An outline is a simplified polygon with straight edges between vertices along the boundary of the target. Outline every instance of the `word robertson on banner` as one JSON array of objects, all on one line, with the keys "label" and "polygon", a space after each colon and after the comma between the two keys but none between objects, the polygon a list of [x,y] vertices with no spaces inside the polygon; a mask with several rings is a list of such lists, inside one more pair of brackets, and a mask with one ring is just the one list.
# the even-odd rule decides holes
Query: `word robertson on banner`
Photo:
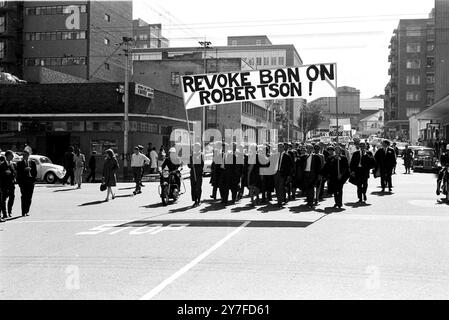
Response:
[{"label": "word robertson on banner", "polygon": [[189,75],[182,76],[182,84],[185,108],[189,109],[204,106],[221,104],[244,101],[298,98],[305,98],[311,96],[314,91],[318,91],[323,96],[335,94],[335,64],[314,64],[312,65],[300,66],[278,69],[267,69],[252,71],[232,72],[211,74]]}]

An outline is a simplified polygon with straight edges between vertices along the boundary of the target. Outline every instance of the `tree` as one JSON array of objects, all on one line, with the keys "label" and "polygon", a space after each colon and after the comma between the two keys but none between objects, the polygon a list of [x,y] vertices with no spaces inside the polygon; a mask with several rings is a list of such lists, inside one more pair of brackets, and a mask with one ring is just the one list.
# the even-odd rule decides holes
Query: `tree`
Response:
[{"label": "tree", "polygon": [[305,141],[307,134],[311,131],[317,129],[320,123],[323,119],[321,108],[307,104],[304,104],[301,109],[300,116],[298,119],[298,126],[300,127],[303,134],[303,140]]}]

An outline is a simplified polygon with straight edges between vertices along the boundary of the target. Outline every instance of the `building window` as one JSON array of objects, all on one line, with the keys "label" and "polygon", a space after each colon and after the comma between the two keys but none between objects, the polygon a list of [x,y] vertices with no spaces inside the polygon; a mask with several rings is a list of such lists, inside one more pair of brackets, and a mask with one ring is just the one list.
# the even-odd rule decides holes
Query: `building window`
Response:
[{"label": "building window", "polygon": [[139,40],[144,41],[148,40],[148,35],[146,34],[141,34],[138,36]]},{"label": "building window", "polygon": [[254,65],[254,58],[249,58],[248,61],[249,66],[250,65]]},{"label": "building window", "polygon": [[430,44],[427,44],[427,51],[429,52],[433,52],[435,47],[436,46],[432,43],[428,43]]},{"label": "building window", "polygon": [[256,65],[262,65],[262,58],[261,57],[257,57],[256,60]]},{"label": "building window", "polygon": [[420,27],[408,27],[406,30],[406,36],[421,36],[421,31]]},{"label": "building window", "polygon": [[419,101],[420,99],[420,93],[415,91],[407,91],[406,94],[406,100],[409,101]]},{"label": "building window", "polygon": [[237,46],[237,40],[232,40],[231,42],[231,46]]},{"label": "building window", "polygon": [[104,38],[104,44],[109,46],[110,44],[110,40],[108,38]]},{"label": "building window", "polygon": [[263,59],[264,65],[269,65],[269,57],[264,57]]},{"label": "building window", "polygon": [[104,20],[108,22],[112,21],[111,20],[111,19],[110,15],[106,14],[104,14]]},{"label": "building window", "polygon": [[272,57],[271,60],[271,65],[277,65],[277,58],[276,57]]},{"label": "building window", "polygon": [[5,17],[4,16],[0,16],[0,33],[1,33],[5,32],[6,28],[5,23],[6,25],[5,21]]},{"label": "building window", "polygon": [[420,76],[416,75],[407,75],[406,78],[406,84],[409,85],[419,85],[420,83]]},{"label": "building window", "polygon": [[278,57],[278,64],[280,65],[284,65],[284,57]]},{"label": "building window", "polygon": [[25,59],[25,65],[30,67],[35,66],[39,66],[54,65],[52,66],[61,65],[65,66],[68,65],[86,65],[86,57],[43,57],[39,58],[29,58]]},{"label": "building window", "polygon": [[110,64],[108,63],[104,63],[104,66],[106,70],[110,70]]},{"label": "building window", "polygon": [[429,68],[434,67],[434,58],[432,57],[427,57],[426,62],[426,66]]},{"label": "building window", "polygon": [[406,63],[407,70],[408,69],[419,69],[420,67],[420,63],[422,62],[418,59],[408,59]]},{"label": "building window", "polygon": [[420,112],[420,108],[406,108],[406,116],[409,117]]},{"label": "building window", "polygon": [[407,53],[419,53],[421,51],[421,47],[420,43],[407,43],[406,50]]},{"label": "building window", "polygon": [[7,6],[6,5],[6,1],[0,1],[0,8],[3,7]]},{"label": "building window", "polygon": [[426,79],[427,84],[434,84],[435,82],[435,76],[433,75],[428,75],[427,74]]},{"label": "building window", "polygon": [[259,46],[263,43],[262,42],[261,40],[256,40],[256,45]]},{"label": "building window", "polygon": [[5,55],[5,42],[1,41],[0,42],[0,59],[4,59]]},{"label": "building window", "polygon": [[[66,14],[70,14],[73,12],[69,10],[69,6],[70,7],[74,5],[65,5],[63,6],[45,6],[31,7],[25,8],[25,15],[55,15]],[[78,5],[78,6],[80,13],[86,13],[87,11],[87,6],[85,5]]]},{"label": "building window", "polygon": [[178,86],[180,83],[180,76],[179,72],[171,72],[171,85],[174,86]]}]

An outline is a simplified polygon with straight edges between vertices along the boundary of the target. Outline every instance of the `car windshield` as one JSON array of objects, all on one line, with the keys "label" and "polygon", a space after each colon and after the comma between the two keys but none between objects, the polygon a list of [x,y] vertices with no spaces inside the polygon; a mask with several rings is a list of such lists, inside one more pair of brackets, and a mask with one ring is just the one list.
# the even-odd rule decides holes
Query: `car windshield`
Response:
[{"label": "car windshield", "polygon": [[39,159],[41,163],[47,163],[51,164],[52,162],[49,158],[45,157],[42,157]]},{"label": "car windshield", "polygon": [[417,150],[417,156],[434,156],[434,151],[432,150]]}]

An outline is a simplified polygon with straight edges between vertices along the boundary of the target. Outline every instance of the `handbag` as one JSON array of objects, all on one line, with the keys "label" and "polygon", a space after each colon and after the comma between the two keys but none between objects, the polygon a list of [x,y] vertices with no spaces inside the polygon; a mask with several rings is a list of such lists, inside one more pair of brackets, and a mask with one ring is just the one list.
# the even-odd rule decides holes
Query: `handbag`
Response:
[{"label": "handbag", "polygon": [[105,181],[104,183],[103,181],[100,185],[100,191],[105,191],[107,188]]}]

